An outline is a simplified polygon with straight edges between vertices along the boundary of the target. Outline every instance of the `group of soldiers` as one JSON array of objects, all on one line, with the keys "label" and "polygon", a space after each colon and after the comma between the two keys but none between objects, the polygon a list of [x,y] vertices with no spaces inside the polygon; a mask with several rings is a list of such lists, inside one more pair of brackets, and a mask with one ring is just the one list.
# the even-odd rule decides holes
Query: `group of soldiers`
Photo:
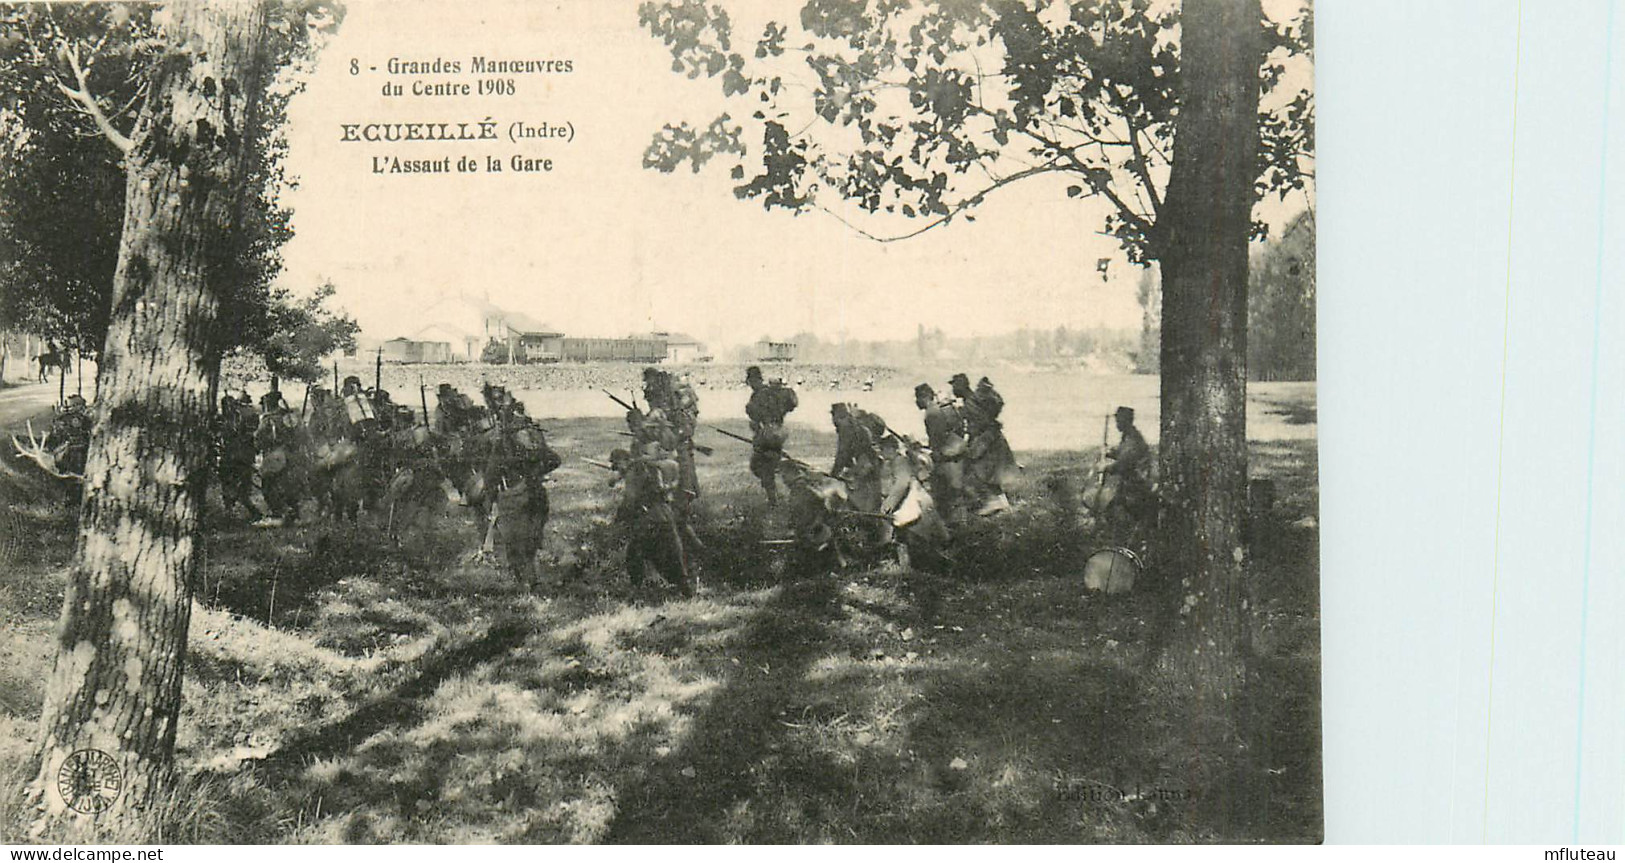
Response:
[{"label": "group of soldiers", "polygon": [[[449,498],[474,509],[482,532],[482,552],[494,554],[499,543],[516,578],[532,571],[550,509],[545,480],[562,462],[522,403],[501,386],[484,385],[480,405],[448,384],[439,384],[432,420],[426,390],[420,391],[419,410],[396,403],[380,385],[367,389],[352,375],[337,390],[309,387],[297,411],[274,384],[256,405],[246,392],[223,395],[215,422],[219,482],[226,513],[240,508],[255,522],[271,517],[293,523],[310,504],[319,517],[354,521],[362,510],[379,513],[396,532]],[[914,387],[915,405],[923,412],[924,442],[896,431],[876,413],[839,401],[829,407],[837,448],[829,471],[788,455],[786,419],[800,404],[795,389],[754,366],[747,369],[749,438],[714,429],[751,445],[749,468],[775,510],[784,502],[791,535],[787,542],[845,563],[855,554],[892,550],[906,566],[911,552],[946,560],[950,525],[1010,509],[1009,481],[1020,468],[1002,429],[1003,398],[986,376],[973,386],[965,373],[953,375],[945,398],[926,382]],[[625,409],[627,446],[615,448],[605,464],[622,492],[614,520],[625,530],[627,573],[636,585],[651,571],[688,594],[696,588],[693,555],[704,548],[693,525],[700,490],[695,456],[713,451],[695,442],[700,400],[688,379],[652,367],[643,370],[643,406],[610,396]],[[1156,508],[1149,476],[1150,451],[1129,407],[1115,412],[1121,443],[1105,451],[1091,508],[1120,523],[1143,523]],[[92,426],[84,399],[73,395],[58,416],[49,438],[63,469],[82,472]]]},{"label": "group of soldiers", "polygon": [[[363,389],[359,378],[351,375],[336,392],[322,387],[309,388],[299,410],[293,409],[276,386],[262,396],[257,408],[247,393],[223,395],[216,419],[217,462],[223,502],[228,516],[240,506],[252,522],[273,516],[287,523],[297,520],[308,503],[320,517],[354,521],[364,509],[383,514],[388,530],[396,534],[449,498],[474,509],[482,531],[482,551],[493,552],[500,539],[510,569],[518,576],[530,573],[550,507],[544,480],[562,461],[547,443],[545,431],[527,415],[524,405],[501,386],[485,385],[482,405],[445,383],[437,389],[438,417],[431,421],[426,392],[420,392],[421,412],[395,402],[384,388]],[[256,487],[266,507],[263,511],[255,502]]]}]

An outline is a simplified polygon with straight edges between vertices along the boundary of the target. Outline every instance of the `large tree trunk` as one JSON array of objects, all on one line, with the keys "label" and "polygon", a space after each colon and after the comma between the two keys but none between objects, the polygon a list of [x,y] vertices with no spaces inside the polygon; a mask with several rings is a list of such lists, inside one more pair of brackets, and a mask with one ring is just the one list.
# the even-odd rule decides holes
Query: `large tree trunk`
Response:
[{"label": "large tree trunk", "polygon": [[1181,27],[1183,97],[1176,123],[1175,152],[1167,194],[1159,219],[1162,236],[1161,429],[1160,462],[1163,509],[1158,556],[1176,592],[1177,618],[1171,644],[1161,657],[1173,681],[1189,689],[1198,716],[1225,726],[1243,674],[1243,553],[1240,527],[1245,510],[1247,467],[1245,407],[1248,249],[1258,150],[1257,118],[1262,57],[1260,0],[1184,0]]},{"label": "large tree trunk", "polygon": [[61,789],[84,758],[68,756],[86,748],[107,754],[121,776],[119,784],[98,786],[111,805],[97,819],[97,828],[118,824],[161,794],[170,780],[204,485],[209,469],[208,385],[219,360],[213,334],[218,308],[212,276],[229,253],[228,233],[236,222],[250,118],[259,92],[259,52],[265,20],[261,4],[239,0],[176,0],[166,8],[167,51],[154,74],[138,137],[127,156],[126,212],[113,293],[112,318],[98,373],[98,399],[84,485],[77,560],[70,577],[58,633],[59,653],[45,693],[40,774],[33,793],[45,812],[36,826],[42,831],[77,819]]}]

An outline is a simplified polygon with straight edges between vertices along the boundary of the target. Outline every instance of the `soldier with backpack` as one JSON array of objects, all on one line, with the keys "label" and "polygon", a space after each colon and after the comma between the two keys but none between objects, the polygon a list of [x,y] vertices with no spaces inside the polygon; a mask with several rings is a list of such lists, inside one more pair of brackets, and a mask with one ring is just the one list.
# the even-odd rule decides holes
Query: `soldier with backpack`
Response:
[{"label": "soldier with backpack", "polygon": [[767,495],[770,505],[776,505],[778,498],[777,483],[778,465],[783,456],[787,436],[784,426],[785,417],[799,405],[795,391],[776,379],[770,383],[765,381],[760,366],[750,366],[746,373],[746,384],[753,390],[746,406],[746,414],[750,421],[753,448],[750,464],[751,473],[757,477]]}]

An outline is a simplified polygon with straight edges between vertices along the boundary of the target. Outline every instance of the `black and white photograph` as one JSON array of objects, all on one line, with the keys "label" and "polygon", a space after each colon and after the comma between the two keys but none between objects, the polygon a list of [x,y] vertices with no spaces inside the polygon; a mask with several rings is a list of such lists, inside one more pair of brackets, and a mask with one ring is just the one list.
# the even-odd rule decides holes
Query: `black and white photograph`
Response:
[{"label": "black and white photograph", "polygon": [[165,0],[0,4],[0,844],[1061,844],[1318,843],[1324,838],[1317,358],[1314,16],[1310,0]]}]

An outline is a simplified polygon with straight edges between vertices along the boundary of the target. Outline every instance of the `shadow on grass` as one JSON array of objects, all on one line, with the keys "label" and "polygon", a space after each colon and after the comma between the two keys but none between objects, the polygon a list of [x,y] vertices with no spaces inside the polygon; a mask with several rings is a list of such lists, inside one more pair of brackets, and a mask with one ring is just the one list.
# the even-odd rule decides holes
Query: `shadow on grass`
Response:
[{"label": "shadow on grass", "polygon": [[343,719],[292,739],[257,764],[271,778],[297,771],[313,761],[351,752],[361,742],[387,727],[404,727],[420,723],[425,716],[421,702],[451,676],[465,673],[523,643],[534,631],[534,623],[527,618],[515,615],[496,621],[483,636],[435,655],[420,663],[417,673],[388,692],[359,707]]},{"label": "shadow on grass", "polygon": [[[789,584],[764,608],[733,647],[738,668],[689,729],[679,750],[654,769],[639,787],[622,790],[614,820],[603,840],[614,843],[703,843],[724,840],[730,812],[753,795],[752,773],[769,755],[781,730],[780,717],[796,703],[808,665],[827,647],[826,625],[838,612],[833,578],[813,578]],[[808,772],[809,782],[820,781],[816,773]]]}]

